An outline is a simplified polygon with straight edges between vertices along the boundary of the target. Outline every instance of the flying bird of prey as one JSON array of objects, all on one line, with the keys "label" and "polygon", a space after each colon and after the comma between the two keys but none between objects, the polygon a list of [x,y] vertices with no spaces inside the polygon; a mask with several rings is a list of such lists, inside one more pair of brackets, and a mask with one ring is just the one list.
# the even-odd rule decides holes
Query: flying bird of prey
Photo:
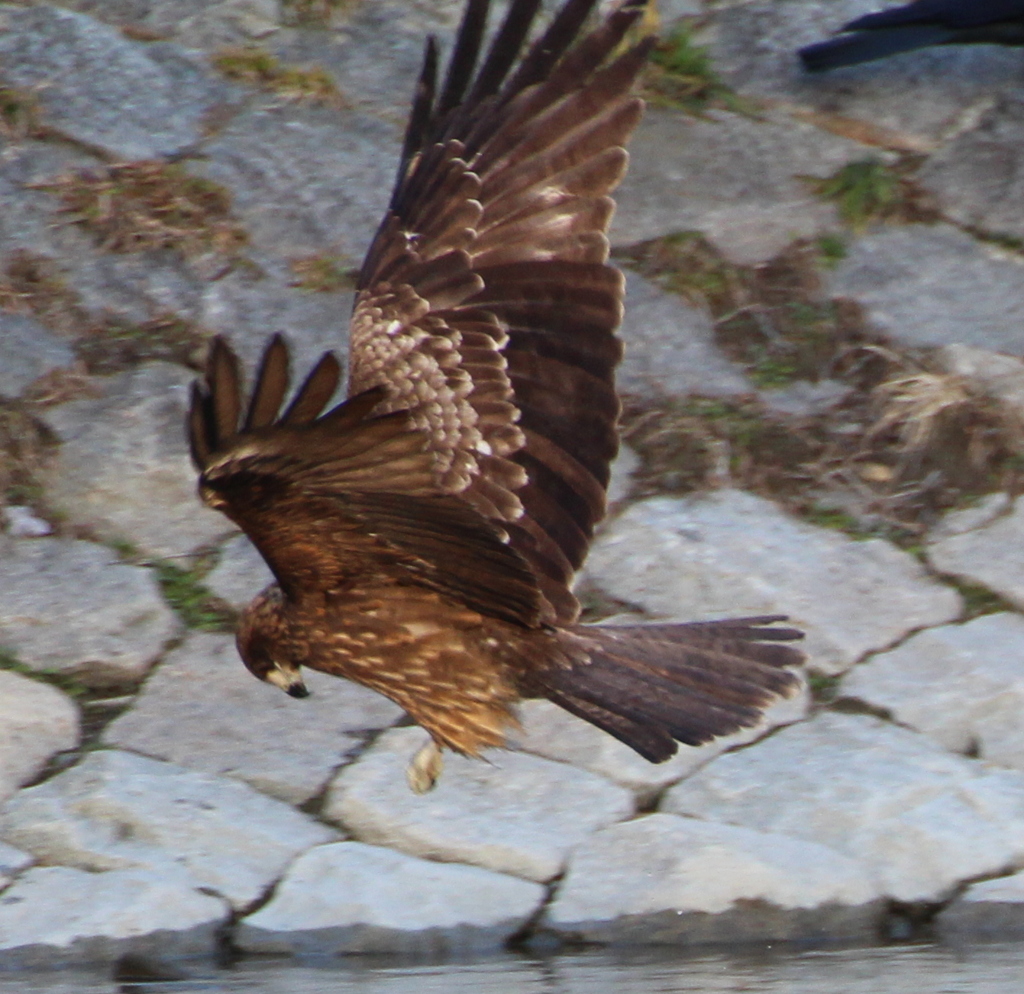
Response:
[{"label": "flying bird of prey", "polygon": [[999,44],[1009,46],[1024,46],[1024,0],[917,0],[907,5],[863,16],[843,26],[838,37],[800,49],[799,55],[806,69],[814,72],[876,60],[897,53],[931,46],[959,44]]},{"label": "flying bird of prey", "polygon": [[626,46],[627,32],[643,11],[643,0],[628,0],[589,31],[584,26],[597,0],[568,0],[532,46],[525,42],[541,0],[513,0],[489,48],[482,50],[489,0],[469,0],[443,84],[438,84],[436,43],[428,41],[391,203],[363,263],[351,322],[347,400],[325,411],[341,377],[333,355],[324,355],[282,412],[289,385],[289,350],[280,335],[270,339],[246,403],[237,358],[222,338],[213,341],[203,382],[195,384],[188,431],[202,499],[234,520],[251,538],[277,578],[244,612],[236,639],[250,672],[301,698],[303,666],[352,679],[391,697],[431,735],[408,769],[415,790],[430,789],[440,772],[442,747],[471,757],[503,744],[519,699],[543,696],[615,736],[652,762],[756,723],[765,707],[799,687],[791,666],[803,656],[785,642],[801,636],[772,616],[677,625],[603,626],[582,624],[570,585],[602,516],[620,408],[614,385],[624,281],[607,260],[611,193],[627,167],[624,145],[640,118],[643,103],[630,93],[651,41]]}]

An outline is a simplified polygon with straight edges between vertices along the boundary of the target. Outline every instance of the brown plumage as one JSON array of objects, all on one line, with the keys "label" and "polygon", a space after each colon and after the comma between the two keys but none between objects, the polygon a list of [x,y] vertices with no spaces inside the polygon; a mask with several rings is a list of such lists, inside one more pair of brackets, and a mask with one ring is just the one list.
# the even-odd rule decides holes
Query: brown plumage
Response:
[{"label": "brown plumage", "polygon": [[[756,723],[764,707],[799,686],[789,667],[802,655],[781,642],[801,637],[771,617],[691,624],[613,627],[577,624],[579,606],[569,587],[604,510],[610,463],[617,451],[615,369],[621,354],[622,274],[607,263],[611,194],[626,169],[625,144],[643,109],[631,90],[650,42],[623,50],[623,39],[643,9],[643,0],[628,1],[587,34],[582,28],[597,0],[567,0],[545,33],[519,58],[540,0],[513,0],[487,54],[480,58],[489,0],[469,0],[446,80],[438,89],[434,41],[428,42],[392,201],[363,264],[351,326],[348,399],[324,412],[341,378],[337,361],[325,355],[281,414],[289,386],[288,349],[279,336],[270,341],[246,404],[236,357],[221,338],[213,342],[204,381],[194,389],[189,431],[203,499],[245,529],[278,579],[245,612],[237,635],[240,652],[251,672],[301,697],[301,665],[353,679],[390,696],[430,733],[434,744],[472,756],[503,743],[518,698],[545,696],[658,762],[674,754],[677,742],[698,744]],[[417,787],[427,788],[438,773],[436,750],[413,770]]]}]

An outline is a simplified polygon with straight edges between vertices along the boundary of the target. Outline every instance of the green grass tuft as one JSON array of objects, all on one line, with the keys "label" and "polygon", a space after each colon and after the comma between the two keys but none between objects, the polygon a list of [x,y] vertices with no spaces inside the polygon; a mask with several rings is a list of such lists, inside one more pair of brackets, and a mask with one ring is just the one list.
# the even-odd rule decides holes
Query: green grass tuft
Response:
[{"label": "green grass tuft", "polygon": [[847,164],[830,177],[814,182],[814,187],[819,196],[836,203],[842,220],[856,231],[861,231],[874,221],[883,219],[893,214],[900,205],[901,195],[901,178],[894,169],[875,159],[866,159]]},{"label": "green grass tuft", "polygon": [[654,105],[678,109],[695,116],[700,116],[709,109],[715,107],[743,114],[753,114],[753,106],[724,84],[713,68],[706,47],[694,44],[689,26],[682,25],[655,47],[643,79],[642,88],[643,96]]},{"label": "green grass tuft", "polygon": [[817,241],[818,252],[822,265],[830,269],[835,268],[848,255],[848,246],[841,235],[829,233],[819,237]]}]

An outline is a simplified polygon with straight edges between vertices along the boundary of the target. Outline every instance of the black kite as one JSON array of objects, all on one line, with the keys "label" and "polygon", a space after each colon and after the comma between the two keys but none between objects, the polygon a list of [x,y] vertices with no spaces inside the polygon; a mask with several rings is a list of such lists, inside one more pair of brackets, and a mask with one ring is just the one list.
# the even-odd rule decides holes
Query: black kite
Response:
[{"label": "black kite", "polygon": [[415,788],[429,789],[439,773],[442,746],[470,756],[503,744],[519,698],[545,697],[611,734],[654,763],[672,756],[679,742],[696,745],[756,723],[765,707],[800,686],[787,667],[803,657],[784,642],[801,636],[772,617],[643,626],[585,626],[570,585],[602,516],[620,406],[614,387],[624,286],[622,274],[607,262],[611,193],[627,169],[624,145],[641,116],[642,102],[630,93],[651,42],[623,49],[623,38],[642,12],[643,0],[628,1],[587,34],[582,30],[596,0],[570,0],[520,59],[540,0],[515,0],[480,63],[489,0],[469,0],[447,76],[436,86],[436,44],[429,40],[391,203],[363,264],[351,324],[348,399],[322,414],[340,381],[339,363],[328,353],[281,414],[289,383],[287,346],[278,335],[269,342],[246,404],[236,357],[222,339],[213,341],[204,382],[194,389],[189,431],[202,499],[235,521],[251,538],[278,579],[244,613],[237,636],[240,654],[253,674],[303,697],[302,665],[355,680],[393,698],[432,736],[409,770]]}]

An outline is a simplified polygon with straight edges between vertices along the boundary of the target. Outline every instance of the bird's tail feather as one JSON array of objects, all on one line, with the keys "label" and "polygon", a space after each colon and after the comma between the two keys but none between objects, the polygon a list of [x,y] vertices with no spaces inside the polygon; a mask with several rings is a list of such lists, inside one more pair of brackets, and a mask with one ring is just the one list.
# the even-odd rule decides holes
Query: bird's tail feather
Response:
[{"label": "bird's tail feather", "polygon": [[805,47],[798,52],[806,71],[817,72],[876,60],[898,53],[935,45],[945,44],[955,40],[955,31],[939,25],[907,25],[844,35]]},{"label": "bird's tail feather", "polygon": [[622,626],[576,625],[558,632],[569,656],[579,661],[570,666],[550,669],[536,675],[543,696],[619,739],[651,762],[663,762],[677,751],[677,742],[696,746],[757,723],[766,707],[797,692],[802,682],[788,667],[802,663],[803,653],[786,643],[803,637],[798,630],[774,625],[785,618],[772,616],[687,624]]}]

